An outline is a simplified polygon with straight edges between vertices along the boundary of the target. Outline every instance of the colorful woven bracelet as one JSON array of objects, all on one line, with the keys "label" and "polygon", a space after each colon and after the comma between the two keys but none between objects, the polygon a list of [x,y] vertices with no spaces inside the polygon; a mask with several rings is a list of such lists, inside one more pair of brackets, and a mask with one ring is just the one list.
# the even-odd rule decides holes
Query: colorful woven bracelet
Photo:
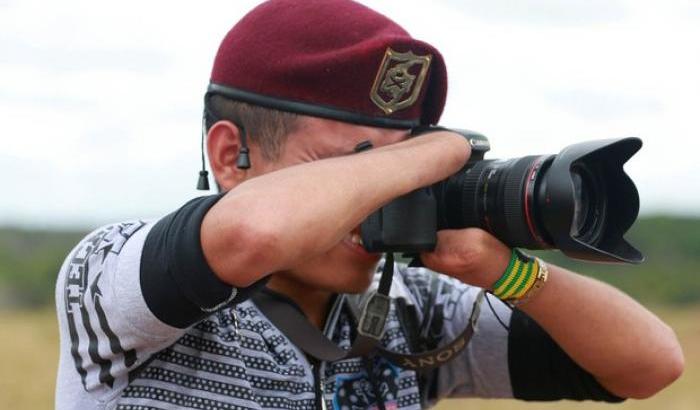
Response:
[{"label": "colorful woven bracelet", "polygon": [[514,307],[522,304],[530,300],[534,295],[538,293],[547,281],[549,273],[547,264],[538,258],[535,258],[537,262],[539,267],[539,271],[533,285],[523,296],[516,300],[509,300],[508,302]]},{"label": "colorful woven bracelet", "polygon": [[[537,258],[532,257],[524,253],[518,249],[512,249],[511,258],[509,264],[501,278],[492,286],[492,293],[500,299],[505,301],[512,302],[518,301],[522,299],[526,296],[530,297],[529,293],[536,283],[541,287],[546,279],[546,267],[542,261]],[[543,270],[545,272],[544,279],[542,274]]]}]

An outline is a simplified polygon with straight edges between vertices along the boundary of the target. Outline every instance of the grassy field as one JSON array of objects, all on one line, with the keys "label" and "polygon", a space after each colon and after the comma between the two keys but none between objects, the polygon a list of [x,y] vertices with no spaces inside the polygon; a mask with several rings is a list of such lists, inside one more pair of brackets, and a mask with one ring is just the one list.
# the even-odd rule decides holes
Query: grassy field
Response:
[{"label": "grassy field", "polygon": [[[49,310],[28,312],[0,312],[0,409],[24,410],[29,409],[48,409],[53,407],[53,398],[57,360],[58,340],[54,312]],[[655,409],[674,410],[695,410],[700,408],[700,306],[672,310],[663,308],[657,312],[675,329],[682,343],[686,357],[686,371],[680,380],[663,392],[649,400],[641,401],[628,401],[613,408],[647,410]],[[495,400],[451,400],[445,402],[438,407],[443,410],[466,409],[521,409],[525,410],[544,409],[610,409],[612,405],[569,402],[541,403],[520,403],[515,401]]]},{"label": "grassy field", "polygon": [[6,312],[0,311],[0,409],[46,409],[53,408],[53,401],[58,352],[58,339],[56,317],[53,311],[45,311],[27,312]]}]

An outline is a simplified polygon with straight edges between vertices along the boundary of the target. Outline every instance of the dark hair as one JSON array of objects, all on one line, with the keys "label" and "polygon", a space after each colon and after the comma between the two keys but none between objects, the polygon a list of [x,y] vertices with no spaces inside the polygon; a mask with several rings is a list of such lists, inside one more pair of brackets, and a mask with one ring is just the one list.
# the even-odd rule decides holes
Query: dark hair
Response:
[{"label": "dark hair", "polygon": [[264,158],[268,160],[277,160],[280,155],[288,134],[292,132],[297,128],[299,121],[299,115],[233,100],[214,94],[205,98],[205,126],[207,131],[219,120],[228,120],[245,129],[248,140],[258,145]]}]

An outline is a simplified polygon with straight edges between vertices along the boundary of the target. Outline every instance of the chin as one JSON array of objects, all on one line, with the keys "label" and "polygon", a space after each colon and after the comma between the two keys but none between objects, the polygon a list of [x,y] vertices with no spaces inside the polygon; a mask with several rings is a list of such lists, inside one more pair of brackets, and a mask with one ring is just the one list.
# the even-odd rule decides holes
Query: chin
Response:
[{"label": "chin", "polygon": [[330,252],[308,262],[294,270],[293,276],[307,287],[319,289],[335,293],[363,293],[371,284],[380,258],[380,254],[373,258],[359,258],[349,257],[343,252],[339,252],[335,249]]},{"label": "chin", "polygon": [[339,287],[334,290],[335,293],[357,294],[365,292],[370,286],[372,282],[374,275],[374,268],[370,272],[365,272],[362,277],[358,277],[353,281],[346,283],[342,283]]},{"label": "chin", "polygon": [[317,279],[313,281],[315,286],[334,293],[347,293],[351,294],[362,293],[371,285],[376,267],[376,263],[372,266],[361,270],[351,269],[338,269],[332,274],[326,274],[332,270],[324,270],[322,275],[314,275],[306,276]]}]

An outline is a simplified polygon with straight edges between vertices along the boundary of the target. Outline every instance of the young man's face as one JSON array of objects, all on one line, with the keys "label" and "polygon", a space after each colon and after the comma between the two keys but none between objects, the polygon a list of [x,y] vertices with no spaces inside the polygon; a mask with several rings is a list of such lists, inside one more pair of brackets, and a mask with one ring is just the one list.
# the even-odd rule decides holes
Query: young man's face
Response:
[{"label": "young man's face", "polygon": [[[261,158],[252,158],[257,175],[298,164],[326,158],[353,154],[358,143],[369,140],[375,148],[405,140],[408,136],[410,131],[369,127],[310,117],[303,117],[298,128],[288,136],[281,155],[277,162],[265,161]],[[317,257],[308,260],[291,270],[281,274],[306,286],[332,292],[349,293],[360,293],[368,287],[381,255],[367,253],[358,243],[360,231],[358,226],[350,232],[335,246],[327,252]],[[263,161],[260,167],[256,167],[256,161]]]}]

